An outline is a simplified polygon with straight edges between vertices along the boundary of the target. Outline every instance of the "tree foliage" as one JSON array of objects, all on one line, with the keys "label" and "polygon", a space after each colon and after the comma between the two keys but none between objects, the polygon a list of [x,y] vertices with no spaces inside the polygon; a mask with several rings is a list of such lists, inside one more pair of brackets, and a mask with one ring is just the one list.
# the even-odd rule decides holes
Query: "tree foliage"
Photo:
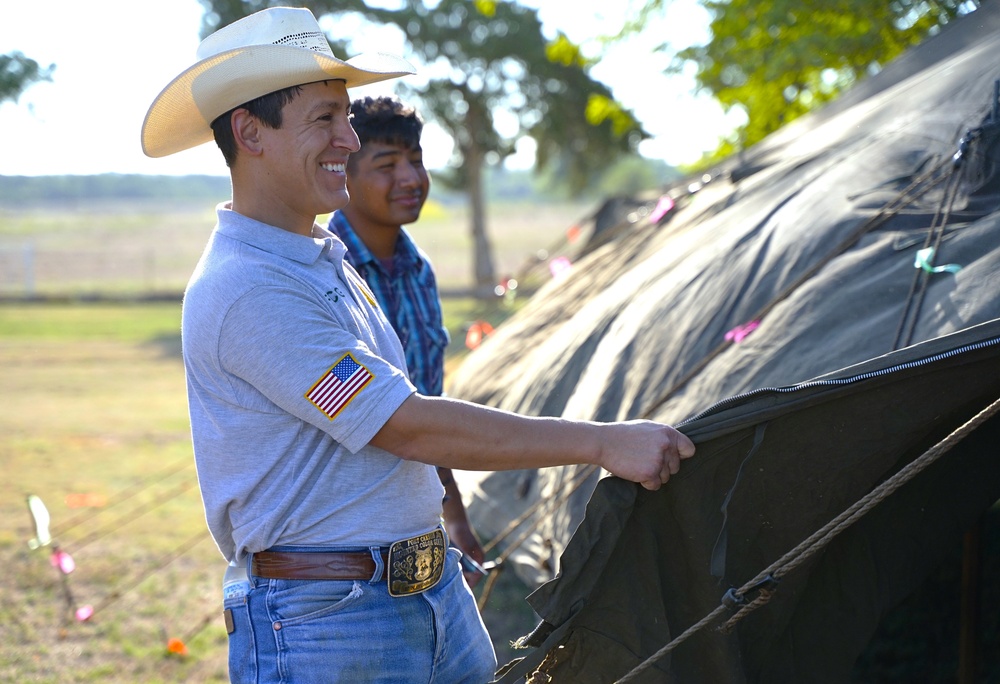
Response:
[{"label": "tree foliage", "polygon": [[[559,164],[564,167],[570,187],[580,190],[605,166],[608,159],[630,153],[647,134],[632,114],[617,103],[608,87],[588,76],[591,64],[562,33],[552,41],[545,39],[537,11],[511,2],[491,0],[443,0],[430,7],[422,0],[404,0],[396,10],[368,6],[364,0],[311,0],[305,3],[318,16],[355,12],[376,23],[400,28],[417,59],[430,67],[451,66],[447,76],[432,79],[424,86],[403,85],[429,110],[425,114],[443,126],[458,142],[455,169],[460,170],[466,148],[480,147],[491,164],[512,153],[517,138],[527,133],[538,145],[539,165]],[[282,3],[271,0],[201,0],[207,10],[202,31],[203,35],[257,10]],[[494,114],[498,110],[512,112],[520,127],[513,135],[502,136],[496,129]],[[360,51],[375,51],[377,46],[366,45],[363,35],[354,40]],[[333,44],[336,49],[344,44],[345,36],[333,36]]]},{"label": "tree foliage", "polygon": [[[455,141],[455,154],[442,180],[469,193],[472,230],[476,251],[476,283],[491,289],[495,282],[485,227],[482,170],[513,153],[517,139],[527,134],[536,142],[538,170],[555,170],[570,188],[579,193],[613,160],[632,151],[647,134],[631,113],[616,103],[608,87],[589,76],[590,63],[564,34],[550,40],[545,37],[537,11],[511,2],[495,0],[441,0],[429,6],[422,0],[401,0],[389,8],[368,6],[363,0],[312,0],[306,3],[317,16],[353,13],[378,24],[399,27],[422,70],[434,76],[421,85],[419,79],[404,79],[402,85],[419,105],[423,116],[438,123]],[[273,3],[262,0],[201,0],[208,10],[205,29],[211,30]],[[503,133],[496,117],[503,111],[517,130]],[[361,36],[355,42],[359,52],[378,51]]]},{"label": "tree foliage", "polygon": [[[702,5],[709,11],[711,36],[707,44],[690,46],[676,52],[674,69],[678,71],[687,63],[695,64],[697,85],[711,93],[727,111],[736,106],[746,111],[747,121],[730,145],[749,146],[794,119],[836,97],[845,88],[882,68],[885,64],[934,33],[957,16],[975,9],[977,3],[966,0],[894,0],[874,3],[869,0],[703,0]],[[663,10],[669,0],[647,0],[640,13],[647,18],[653,9]],[[626,32],[641,29],[642,21],[626,26]]]},{"label": "tree foliage", "polygon": [[16,102],[27,87],[38,81],[51,81],[51,75],[56,66],[52,65],[43,69],[35,60],[28,58],[20,52],[15,51],[9,54],[0,55],[0,103],[9,100]]}]

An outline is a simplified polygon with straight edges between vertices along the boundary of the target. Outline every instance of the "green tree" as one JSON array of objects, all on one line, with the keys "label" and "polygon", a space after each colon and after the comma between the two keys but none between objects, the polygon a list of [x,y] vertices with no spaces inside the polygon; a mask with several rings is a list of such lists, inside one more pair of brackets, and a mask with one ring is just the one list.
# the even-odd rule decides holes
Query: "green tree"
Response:
[{"label": "green tree", "polygon": [[[422,112],[450,134],[456,145],[448,173],[435,178],[468,194],[474,250],[475,283],[481,293],[491,292],[496,282],[492,254],[486,228],[483,174],[486,167],[496,165],[513,152],[516,139],[527,134],[537,145],[536,169],[556,171],[577,194],[615,159],[634,150],[647,134],[631,113],[616,103],[608,87],[588,76],[591,64],[563,34],[546,40],[536,11],[511,2],[488,0],[441,0],[429,8],[422,0],[401,0],[391,9],[368,7],[363,0],[312,0],[306,3],[316,15],[354,13],[377,24],[396,26],[403,33],[416,61],[426,64],[428,73],[447,73],[418,86],[415,79],[404,80],[403,88],[420,103]],[[204,29],[211,30],[273,3],[259,0],[201,0],[208,10]],[[495,115],[500,109],[510,113],[518,130],[507,136],[499,132]],[[376,49],[362,39],[358,41],[362,53]]]},{"label": "green tree", "polygon": [[43,69],[35,60],[28,58],[20,52],[15,51],[9,54],[0,55],[0,103],[9,100],[16,102],[24,91],[32,84],[39,81],[51,81],[51,75],[55,68],[55,64]]},{"label": "green tree", "polygon": [[660,160],[647,159],[639,155],[630,155],[619,160],[610,166],[593,187],[596,193],[603,196],[625,195],[634,196],[646,192],[662,189],[665,185],[682,177],[682,173]]},{"label": "green tree", "polygon": [[[868,0],[703,0],[703,6],[709,11],[711,38],[706,44],[689,46],[676,52],[674,70],[679,71],[687,62],[696,65],[696,85],[710,92],[726,110],[736,107],[744,109],[748,119],[732,139],[722,145],[715,158],[731,152],[736,146],[749,146],[798,117],[832,99],[850,85],[882,68],[885,64],[938,30],[957,16],[973,10],[978,3],[968,0],[894,0],[890,2],[872,2]],[[647,0],[617,38],[622,39],[643,28],[650,17],[665,8],[669,0]]]}]

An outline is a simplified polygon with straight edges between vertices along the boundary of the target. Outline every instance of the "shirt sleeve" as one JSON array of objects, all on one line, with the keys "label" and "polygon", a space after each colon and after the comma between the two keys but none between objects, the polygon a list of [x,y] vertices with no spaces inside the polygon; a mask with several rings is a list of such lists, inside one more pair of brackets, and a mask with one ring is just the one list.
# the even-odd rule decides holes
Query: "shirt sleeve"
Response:
[{"label": "shirt sleeve", "polygon": [[222,367],[229,376],[235,400],[246,409],[268,412],[283,411],[321,429],[353,453],[365,446],[407,397],[415,391],[403,371],[385,360],[373,348],[375,337],[365,335],[365,320],[342,303],[339,308],[307,291],[290,286],[261,286],[250,290],[233,304],[221,325],[219,356]]}]

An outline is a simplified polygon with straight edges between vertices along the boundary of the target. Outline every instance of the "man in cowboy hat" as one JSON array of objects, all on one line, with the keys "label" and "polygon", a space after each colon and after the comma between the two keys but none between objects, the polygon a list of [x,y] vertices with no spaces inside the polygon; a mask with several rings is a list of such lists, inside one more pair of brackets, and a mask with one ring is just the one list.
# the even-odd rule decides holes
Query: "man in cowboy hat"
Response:
[{"label": "man in cowboy hat", "polygon": [[304,9],[276,8],[260,11],[211,35],[200,45],[197,60],[156,97],[142,126],[142,145],[150,157],[170,154],[216,138],[231,171],[233,201],[218,208],[218,222],[185,293],[182,336],[195,457],[208,525],[223,555],[248,571],[248,591],[232,593],[224,604],[230,640],[230,677],[239,682],[484,682],[492,678],[496,660],[471,592],[461,578],[458,550],[449,547],[440,525],[442,488],[434,466],[492,470],[589,463],[655,490],[695,451],[690,441],[671,427],[648,421],[608,423],[525,417],[448,398],[420,396],[407,378],[402,347],[367,285],[344,260],[345,246],[314,219],[348,203],[344,166],[360,145],[351,125],[347,88],[412,73],[404,61],[386,56],[337,60],[313,15]]}]

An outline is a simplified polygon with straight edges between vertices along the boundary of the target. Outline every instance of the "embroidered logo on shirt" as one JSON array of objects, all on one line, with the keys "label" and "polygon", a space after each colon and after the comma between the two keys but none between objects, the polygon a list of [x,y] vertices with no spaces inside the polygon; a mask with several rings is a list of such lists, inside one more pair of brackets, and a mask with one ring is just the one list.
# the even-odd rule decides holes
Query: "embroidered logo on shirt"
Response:
[{"label": "embroidered logo on shirt", "polygon": [[339,287],[334,287],[334,289],[324,293],[325,298],[332,303],[336,303],[340,301],[340,299],[347,296],[341,291]]},{"label": "embroidered logo on shirt", "polygon": [[335,418],[371,380],[374,376],[366,367],[358,363],[351,354],[347,353],[318,380],[304,396],[331,420]]}]

